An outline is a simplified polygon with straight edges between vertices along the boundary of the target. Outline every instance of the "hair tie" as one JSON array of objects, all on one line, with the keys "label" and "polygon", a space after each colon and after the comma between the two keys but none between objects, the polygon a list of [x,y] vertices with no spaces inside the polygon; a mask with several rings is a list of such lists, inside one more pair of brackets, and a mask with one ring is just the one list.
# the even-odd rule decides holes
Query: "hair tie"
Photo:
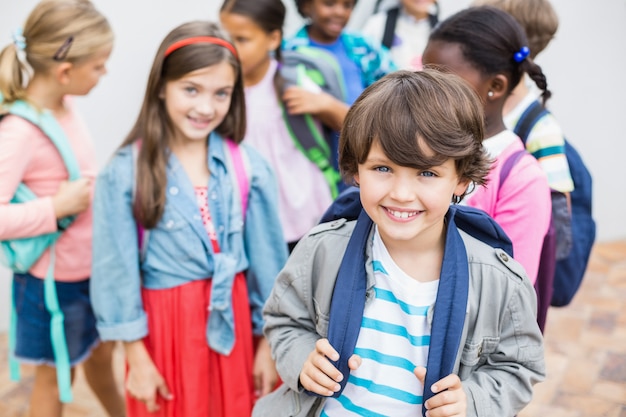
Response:
[{"label": "hair tie", "polygon": [[18,61],[20,65],[20,71],[22,78],[22,88],[26,88],[28,81],[32,76],[34,72],[32,68],[28,62],[25,49],[27,45],[26,39],[23,35],[23,29],[20,27],[13,31],[12,36],[13,43],[16,49],[16,56]]},{"label": "hair tie", "polygon": [[23,29],[21,28],[17,28],[12,34],[12,36],[13,42],[16,48],[20,51],[24,51],[27,45],[26,43],[26,39],[23,35]]},{"label": "hair tie", "polygon": [[520,63],[526,59],[529,55],[530,53],[530,49],[526,46],[522,46],[518,52],[516,52],[513,56],[514,60],[518,63]]},{"label": "hair tie", "polygon": [[175,42],[168,47],[164,53],[164,57],[166,57],[176,50],[188,45],[200,43],[208,43],[218,45],[223,47],[227,49],[238,59],[237,53],[235,48],[232,44],[225,40],[220,38],[207,36],[201,36],[199,37],[194,37],[188,38]]}]

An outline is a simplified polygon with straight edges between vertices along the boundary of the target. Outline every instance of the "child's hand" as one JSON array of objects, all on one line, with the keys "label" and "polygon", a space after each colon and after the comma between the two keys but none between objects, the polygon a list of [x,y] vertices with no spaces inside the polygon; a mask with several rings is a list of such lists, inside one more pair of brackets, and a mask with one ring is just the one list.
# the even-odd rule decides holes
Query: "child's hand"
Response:
[{"label": "child's hand", "polygon": [[322,92],[317,93],[309,91],[301,87],[291,86],[285,90],[282,98],[288,114],[292,115],[311,114],[315,116],[324,111],[328,106],[327,98],[332,96]]},{"label": "child's hand", "polygon": [[70,215],[78,214],[84,211],[88,208],[91,201],[91,180],[85,178],[81,178],[74,181],[65,181],[61,183],[57,192],[52,198],[52,202],[54,209],[56,218],[60,219]]},{"label": "child's hand", "polygon": [[269,344],[263,336],[259,341],[255,357],[253,374],[255,387],[255,393],[258,399],[259,398],[271,392],[277,384],[278,376],[274,362],[271,356],[271,350]]},{"label": "child's hand", "polygon": [[[466,416],[467,404],[467,397],[457,374],[451,374],[434,383],[431,389],[436,395],[430,398],[424,405],[427,410],[426,417],[462,417]],[[426,373],[426,368],[422,367],[418,367],[413,371],[423,386]]]},{"label": "child's hand", "polygon": [[299,378],[303,388],[320,395],[330,396],[335,392],[339,391],[340,387],[339,382],[344,378],[340,371],[331,364],[328,358],[334,361],[339,360],[339,354],[330,344],[328,340],[324,338],[317,341],[315,350],[310,353],[302,368]]},{"label": "child's hand", "polygon": [[142,340],[132,342],[128,342],[124,344],[126,356],[128,363],[128,372],[125,387],[130,396],[144,403],[148,412],[152,413],[160,409],[157,403],[157,394],[162,396],[165,400],[172,400],[173,398],[165,381],[157,369],[145,348]]}]

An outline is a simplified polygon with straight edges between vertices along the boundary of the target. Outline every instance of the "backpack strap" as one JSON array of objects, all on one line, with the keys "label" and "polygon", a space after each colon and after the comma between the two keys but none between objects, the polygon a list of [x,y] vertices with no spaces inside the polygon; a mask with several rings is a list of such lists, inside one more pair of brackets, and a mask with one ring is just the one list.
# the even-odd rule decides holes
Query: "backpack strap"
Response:
[{"label": "backpack strap", "polygon": [[[283,62],[279,73],[288,86],[294,85],[310,89],[317,89],[328,93],[338,99],[343,101],[346,95],[345,85],[342,72],[335,58],[322,49],[310,47],[300,47],[292,51],[284,51]],[[324,176],[334,199],[338,194],[338,184],[341,180],[341,176],[333,165],[330,144],[332,140],[333,132],[314,119],[311,114],[291,115],[286,111],[285,106],[281,103],[283,115],[288,132],[297,148],[313,163],[318,167]]]},{"label": "backpack strap", "polygon": [[361,211],[341,262],[332,296],[329,315],[328,340],[339,354],[339,361],[331,361],[344,377],[340,383],[341,390],[331,395],[336,398],[340,396],[347,383],[350,372],[348,361],[354,350],[360,329],[362,320],[366,295],[365,252],[368,241],[368,237],[373,223],[365,211]]},{"label": "backpack strap", "polygon": [[518,120],[514,129],[514,133],[521,138],[522,142],[526,145],[526,142],[531,131],[535,124],[549,112],[539,101],[535,100],[531,105],[527,107]]},{"label": "backpack strap", "polygon": [[400,11],[400,7],[395,7],[387,10],[387,16],[384,29],[383,36],[381,41],[382,45],[383,45],[389,49],[391,49],[393,42],[395,31],[395,29]]},{"label": "backpack strap", "polygon": [[506,179],[509,175],[512,169],[527,151],[523,150],[519,150],[510,155],[503,163],[502,168],[500,172],[499,183],[499,191]]},{"label": "backpack strap", "polygon": [[225,155],[227,159],[227,163],[229,168],[228,172],[231,179],[232,184],[238,188],[238,195],[242,210],[242,215],[244,222],[245,220],[248,204],[250,186],[249,181],[249,174],[250,170],[249,163],[247,156],[241,147],[232,140],[227,138],[223,142],[225,150]]},{"label": "backpack strap", "polygon": [[[64,131],[54,116],[48,110],[39,111],[26,101],[18,100],[8,106],[8,113],[19,117],[29,122],[41,130],[51,141],[55,146],[63,160],[68,173],[70,182],[81,177],[80,167]],[[22,183],[18,187],[12,202],[21,202],[37,198],[27,186]],[[58,220],[58,225],[61,230],[67,229],[75,219],[75,216],[70,216]]]},{"label": "backpack strap", "polygon": [[439,22],[440,8],[439,3],[440,2],[436,1],[433,4],[434,8],[434,12],[428,14],[428,19],[431,29],[431,30],[435,28]]}]

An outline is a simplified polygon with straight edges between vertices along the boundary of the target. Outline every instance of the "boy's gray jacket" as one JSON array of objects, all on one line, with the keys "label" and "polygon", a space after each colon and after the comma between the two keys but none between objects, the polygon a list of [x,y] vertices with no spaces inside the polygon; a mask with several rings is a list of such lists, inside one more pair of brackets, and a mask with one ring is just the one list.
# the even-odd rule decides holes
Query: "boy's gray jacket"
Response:
[{"label": "boy's gray jacket", "polygon": [[[468,304],[460,347],[455,359],[455,372],[462,379],[468,402],[467,416],[513,416],[532,399],[532,386],[545,378],[542,337],[535,319],[536,303],[535,292],[522,267],[502,250],[493,248],[459,229],[464,243],[469,265],[469,285]],[[264,310],[266,323],[264,331],[270,343],[283,384],[278,390],[258,400],[252,416],[319,416],[325,399],[307,394],[299,384],[299,374],[306,359],[314,349],[317,339],[328,337],[329,315],[332,295],[338,271],[355,223],[341,219],[315,227],[299,244],[278,277]],[[367,286],[366,303],[373,299],[374,276],[371,264],[371,243],[367,245],[366,259]]]}]

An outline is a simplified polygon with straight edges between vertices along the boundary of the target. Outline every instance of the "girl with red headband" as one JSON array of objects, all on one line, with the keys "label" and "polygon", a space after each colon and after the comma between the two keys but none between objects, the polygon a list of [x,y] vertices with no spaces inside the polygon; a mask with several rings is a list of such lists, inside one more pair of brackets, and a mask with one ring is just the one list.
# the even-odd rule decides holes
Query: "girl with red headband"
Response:
[{"label": "girl with red headband", "polygon": [[266,161],[253,149],[240,144],[245,134],[246,118],[241,69],[236,50],[213,23],[197,21],[181,25],[168,34],[160,46],[151,70],[142,109],[131,132],[98,178],[95,199],[93,301],[102,340],[123,340],[128,364],[126,383],[128,416],[200,416],[230,417],[250,415],[256,397],[268,393],[278,380],[267,342],[262,335],[262,308],[276,276],[287,258],[277,207],[277,188],[274,176]]}]

